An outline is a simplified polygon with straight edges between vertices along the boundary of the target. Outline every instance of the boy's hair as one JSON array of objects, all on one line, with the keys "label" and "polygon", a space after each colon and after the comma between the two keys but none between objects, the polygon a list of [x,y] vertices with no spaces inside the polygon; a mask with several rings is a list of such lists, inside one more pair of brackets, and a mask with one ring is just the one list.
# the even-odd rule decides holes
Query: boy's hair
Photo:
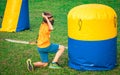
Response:
[{"label": "boy's hair", "polygon": [[44,12],[43,11],[44,15],[48,16],[52,16],[52,14],[48,12]]},{"label": "boy's hair", "polygon": [[[52,14],[48,12],[43,12],[45,16],[46,15],[48,18],[48,19],[53,18]],[[47,23],[47,21],[44,17],[43,20],[43,22]],[[53,26],[54,23],[54,19],[51,21],[50,21]]]}]

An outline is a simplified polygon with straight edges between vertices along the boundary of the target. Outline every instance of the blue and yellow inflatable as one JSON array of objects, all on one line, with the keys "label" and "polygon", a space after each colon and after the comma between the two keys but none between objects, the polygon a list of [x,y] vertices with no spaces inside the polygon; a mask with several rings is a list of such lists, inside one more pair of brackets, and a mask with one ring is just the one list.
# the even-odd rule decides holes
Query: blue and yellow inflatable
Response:
[{"label": "blue and yellow inflatable", "polygon": [[28,29],[30,28],[29,21],[29,11],[28,4],[28,0],[7,0],[6,9],[5,10],[3,19],[2,24],[2,29],[1,27],[0,31],[13,32],[17,32]]},{"label": "blue and yellow inflatable", "polygon": [[113,69],[116,65],[117,64],[116,60],[117,42],[117,29],[116,20],[117,16],[114,10],[110,7],[105,5],[99,4],[84,4],[86,5],[82,5],[72,8],[68,14],[68,48],[69,62],[69,66],[74,69],[79,70],[109,70]]}]

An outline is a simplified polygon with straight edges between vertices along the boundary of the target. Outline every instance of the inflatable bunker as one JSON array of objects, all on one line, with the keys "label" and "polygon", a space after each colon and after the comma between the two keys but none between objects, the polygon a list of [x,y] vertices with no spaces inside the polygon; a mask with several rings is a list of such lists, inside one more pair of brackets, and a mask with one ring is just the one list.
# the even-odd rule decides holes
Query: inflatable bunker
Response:
[{"label": "inflatable bunker", "polygon": [[110,7],[105,5],[99,4],[85,4],[83,5],[77,6],[70,10],[70,11],[68,14],[68,49],[69,63],[69,67],[78,70],[109,70],[113,69],[116,65],[117,61],[116,63],[117,40],[117,27],[116,22],[117,16],[114,10]]}]

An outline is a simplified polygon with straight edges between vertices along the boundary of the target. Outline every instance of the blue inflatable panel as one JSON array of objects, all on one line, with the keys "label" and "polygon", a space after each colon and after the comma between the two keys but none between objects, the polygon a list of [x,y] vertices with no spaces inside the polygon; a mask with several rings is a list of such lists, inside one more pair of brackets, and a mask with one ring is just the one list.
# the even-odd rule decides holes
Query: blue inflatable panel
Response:
[{"label": "blue inflatable panel", "polygon": [[19,18],[17,27],[16,32],[17,32],[28,29],[30,28],[29,21],[29,13],[28,0],[22,0],[22,4]]},{"label": "blue inflatable panel", "polygon": [[116,59],[117,55],[116,57],[117,53],[116,55],[117,51],[116,53],[117,47],[117,39],[116,37],[111,39],[99,41],[85,41],[77,40],[70,38],[68,38],[68,48],[69,62],[69,66],[74,69],[79,70],[109,70],[113,69],[116,65]]}]

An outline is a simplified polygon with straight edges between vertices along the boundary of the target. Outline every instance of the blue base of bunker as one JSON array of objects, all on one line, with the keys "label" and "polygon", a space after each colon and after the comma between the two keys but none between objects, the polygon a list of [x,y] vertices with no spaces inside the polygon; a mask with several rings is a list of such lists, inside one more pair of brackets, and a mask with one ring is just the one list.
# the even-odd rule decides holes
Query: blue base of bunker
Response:
[{"label": "blue base of bunker", "polygon": [[116,52],[117,54],[116,49],[117,47],[116,46],[117,38],[116,37],[111,39],[99,41],[85,41],[77,40],[70,38],[68,38],[68,46],[69,50],[68,48],[69,52],[68,50],[69,58],[69,67],[77,70],[109,70],[113,69],[116,65]]}]

